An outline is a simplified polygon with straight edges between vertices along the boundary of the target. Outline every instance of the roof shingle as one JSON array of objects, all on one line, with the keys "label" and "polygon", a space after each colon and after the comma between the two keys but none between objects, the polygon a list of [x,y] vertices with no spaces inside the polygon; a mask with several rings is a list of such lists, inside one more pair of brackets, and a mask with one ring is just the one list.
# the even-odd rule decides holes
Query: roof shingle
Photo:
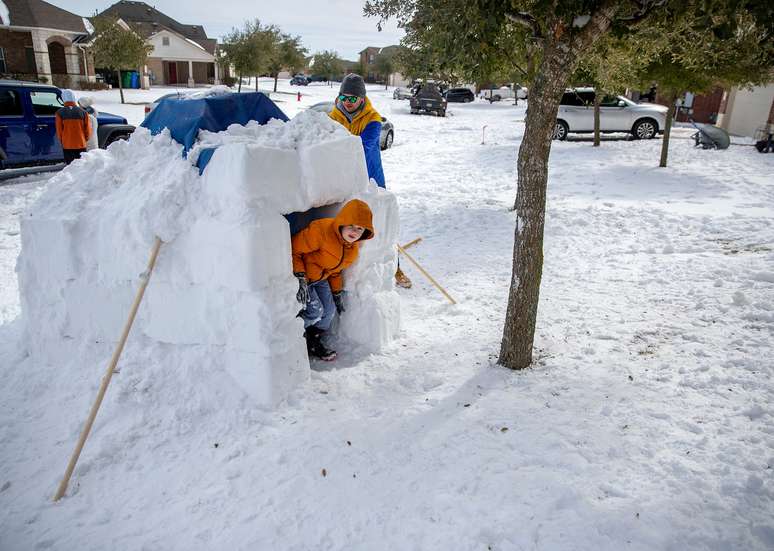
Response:
[{"label": "roof shingle", "polygon": [[42,0],[3,0],[9,12],[10,21],[13,26],[41,28],[46,28],[81,33],[87,33],[82,17],[57,7]]}]

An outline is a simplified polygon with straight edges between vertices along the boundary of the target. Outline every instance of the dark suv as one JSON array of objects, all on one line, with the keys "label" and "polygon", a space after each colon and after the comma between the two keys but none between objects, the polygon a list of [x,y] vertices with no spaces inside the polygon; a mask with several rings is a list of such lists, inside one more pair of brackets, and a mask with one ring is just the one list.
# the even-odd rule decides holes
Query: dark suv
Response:
[{"label": "dark suv", "polygon": [[[60,162],[64,160],[61,144],[56,136],[55,113],[63,106],[60,89],[50,85],[10,80],[0,80],[0,168],[55,163]],[[99,147],[104,148],[115,140],[127,138],[136,127],[128,125],[125,118],[107,113],[100,112],[97,118]]]},{"label": "dark suv", "polygon": [[473,102],[475,98],[474,94],[470,89],[466,88],[451,88],[444,93],[444,96],[449,103],[458,102],[466,103]]}]

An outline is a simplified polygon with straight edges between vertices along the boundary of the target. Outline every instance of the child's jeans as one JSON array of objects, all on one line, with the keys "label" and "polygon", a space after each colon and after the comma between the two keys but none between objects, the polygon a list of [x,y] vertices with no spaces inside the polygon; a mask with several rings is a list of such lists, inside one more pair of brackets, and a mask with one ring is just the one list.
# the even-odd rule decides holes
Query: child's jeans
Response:
[{"label": "child's jeans", "polygon": [[327,331],[330,327],[336,310],[331,289],[328,280],[323,280],[309,284],[308,288],[309,292],[309,300],[305,309],[301,311],[300,315],[304,321],[304,327],[307,328],[313,326],[323,331]]}]

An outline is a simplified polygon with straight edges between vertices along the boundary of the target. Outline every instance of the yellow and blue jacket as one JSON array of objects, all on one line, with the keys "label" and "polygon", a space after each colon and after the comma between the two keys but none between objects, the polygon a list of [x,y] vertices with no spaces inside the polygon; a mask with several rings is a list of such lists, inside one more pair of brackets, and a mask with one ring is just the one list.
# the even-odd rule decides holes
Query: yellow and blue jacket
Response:
[{"label": "yellow and blue jacket", "polygon": [[382,119],[380,115],[373,107],[370,100],[366,97],[362,108],[353,115],[349,115],[337,99],[329,115],[332,119],[341,124],[354,135],[360,136],[363,145],[369,178],[373,178],[380,187],[385,187],[385,179],[381,159],[380,139],[382,124]]}]

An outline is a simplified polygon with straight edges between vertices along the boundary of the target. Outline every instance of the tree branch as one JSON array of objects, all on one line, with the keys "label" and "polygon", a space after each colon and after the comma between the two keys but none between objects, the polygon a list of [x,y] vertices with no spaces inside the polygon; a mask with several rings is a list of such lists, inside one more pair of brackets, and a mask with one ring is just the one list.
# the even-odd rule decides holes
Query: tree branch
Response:
[{"label": "tree branch", "polygon": [[616,22],[621,22],[632,25],[635,25],[647,18],[654,9],[661,7],[666,4],[666,0],[642,1],[632,0],[632,2],[638,9],[630,16],[616,18]]},{"label": "tree branch", "polygon": [[533,16],[525,12],[506,12],[505,14],[508,19],[514,22],[527,27],[532,30],[533,38],[539,39],[543,38],[538,22]]},{"label": "tree branch", "polygon": [[575,51],[576,55],[584,50],[591,44],[595,42],[597,38],[608,30],[621,6],[621,2],[614,0],[605,0],[594,12],[590,14],[591,18],[582,29],[581,32],[575,35],[570,42],[570,48]]}]

